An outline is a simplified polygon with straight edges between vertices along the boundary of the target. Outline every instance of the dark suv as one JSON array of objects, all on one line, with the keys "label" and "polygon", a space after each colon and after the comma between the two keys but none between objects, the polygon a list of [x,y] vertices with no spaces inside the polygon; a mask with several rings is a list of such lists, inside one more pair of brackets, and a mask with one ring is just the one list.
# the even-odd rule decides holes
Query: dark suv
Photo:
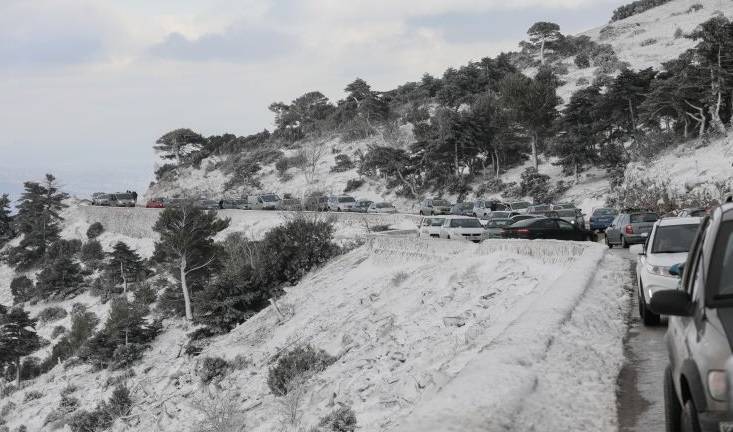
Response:
[{"label": "dark suv", "polygon": [[683,266],[674,265],[670,270],[671,274],[682,274],[680,289],[657,291],[651,298],[649,307],[653,312],[670,316],[668,330],[665,337],[670,363],[665,370],[664,389],[667,431],[733,431],[733,416],[729,407],[729,397],[725,369],[733,343],[733,204],[724,204],[703,220]]}]

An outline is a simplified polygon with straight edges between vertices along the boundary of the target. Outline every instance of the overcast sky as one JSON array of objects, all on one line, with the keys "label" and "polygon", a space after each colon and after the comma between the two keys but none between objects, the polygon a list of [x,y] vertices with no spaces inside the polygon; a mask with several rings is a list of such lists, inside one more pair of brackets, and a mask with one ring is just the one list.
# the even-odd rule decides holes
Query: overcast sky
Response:
[{"label": "overcast sky", "polygon": [[0,0],[0,192],[18,193],[24,180],[38,179],[46,172],[53,172],[71,193],[85,195],[93,191],[136,189],[142,193],[152,177],[154,158],[151,145],[163,132],[187,126],[205,135],[229,132],[241,135],[272,127],[272,116],[266,107],[273,101],[289,101],[309,90],[319,90],[335,101],[343,95],[342,89],[358,75],[378,90],[419,79],[425,71],[438,76],[448,67],[515,48],[533,22],[543,20],[558,22],[563,33],[576,33],[606,23],[614,9],[626,0],[109,0]]}]

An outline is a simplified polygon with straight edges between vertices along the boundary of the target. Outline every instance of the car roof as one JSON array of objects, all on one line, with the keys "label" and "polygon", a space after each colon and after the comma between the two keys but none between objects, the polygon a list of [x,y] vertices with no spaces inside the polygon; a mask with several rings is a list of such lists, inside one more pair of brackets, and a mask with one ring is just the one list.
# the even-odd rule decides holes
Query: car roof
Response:
[{"label": "car roof", "polygon": [[475,218],[470,216],[456,215],[448,215],[444,217],[447,219],[477,219]]},{"label": "car roof", "polygon": [[700,217],[682,217],[678,218],[663,218],[657,221],[657,225],[662,226],[669,226],[684,225],[699,224],[703,218]]}]

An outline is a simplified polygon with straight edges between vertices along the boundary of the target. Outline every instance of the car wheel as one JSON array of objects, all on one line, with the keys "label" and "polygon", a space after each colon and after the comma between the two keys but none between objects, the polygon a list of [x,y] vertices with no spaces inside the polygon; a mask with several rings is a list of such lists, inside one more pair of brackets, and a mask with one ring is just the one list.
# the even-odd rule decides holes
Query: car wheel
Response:
[{"label": "car wheel", "polygon": [[605,242],[609,249],[612,249],[614,244],[610,243],[608,236],[605,237]]},{"label": "car wheel", "polygon": [[660,321],[660,315],[655,313],[650,310],[646,302],[645,298],[643,294],[643,286],[639,280],[639,300],[638,298],[640,317],[644,325],[647,326],[655,326],[659,325]]},{"label": "car wheel", "polygon": [[424,216],[424,214],[422,210],[420,210],[419,213],[419,215]]},{"label": "car wheel", "polygon": [[627,242],[626,241],[624,236],[621,236],[621,247],[624,248],[628,248],[629,246]]},{"label": "car wheel", "polygon": [[682,410],[674,388],[674,385],[671,365],[668,365],[665,370],[664,381],[664,395],[665,417],[666,432],[681,432],[681,418]]},{"label": "car wheel", "polygon": [[693,400],[689,399],[682,408],[681,421],[680,420],[681,426],[680,430],[683,432],[700,432],[701,430],[697,412]]}]

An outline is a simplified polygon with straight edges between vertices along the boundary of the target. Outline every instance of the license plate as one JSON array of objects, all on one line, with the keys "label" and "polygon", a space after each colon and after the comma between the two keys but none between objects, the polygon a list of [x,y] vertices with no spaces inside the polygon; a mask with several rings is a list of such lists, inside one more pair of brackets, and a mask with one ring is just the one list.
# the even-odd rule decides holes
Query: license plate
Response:
[{"label": "license plate", "polygon": [[733,422],[721,422],[719,425],[719,431],[722,432],[733,432]]}]

